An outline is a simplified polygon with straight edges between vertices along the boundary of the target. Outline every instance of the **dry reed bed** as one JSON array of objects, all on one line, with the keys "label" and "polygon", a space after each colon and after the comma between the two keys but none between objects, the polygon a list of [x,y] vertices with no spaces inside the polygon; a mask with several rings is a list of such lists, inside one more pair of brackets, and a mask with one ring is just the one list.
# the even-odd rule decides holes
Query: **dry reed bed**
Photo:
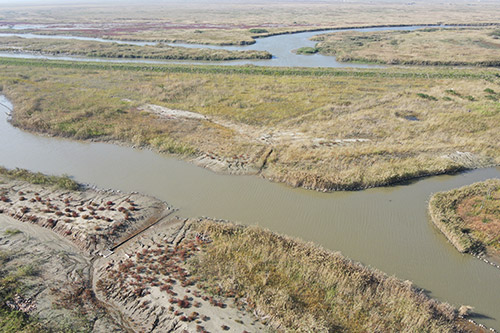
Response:
[{"label": "dry reed bed", "polygon": [[[77,139],[108,141],[116,140],[137,146],[151,147],[161,152],[179,154],[215,170],[239,173],[259,173],[266,178],[298,186],[320,190],[359,189],[390,184],[412,178],[500,164],[499,146],[493,143],[499,141],[500,105],[499,74],[497,70],[437,69],[331,70],[305,69],[226,68],[201,66],[123,66],[58,62],[4,60],[0,80],[3,91],[14,104],[13,124],[27,130]],[[145,104],[154,104],[173,109],[199,113],[208,119],[163,118],[143,109]],[[458,155],[469,154],[468,162]]]},{"label": "dry reed bed", "polygon": [[[161,152],[178,154],[218,171],[241,173],[259,173],[266,178],[298,186],[320,190],[359,189],[390,184],[412,178],[500,164],[499,146],[493,143],[500,141],[500,102],[498,70],[434,69],[335,70],[263,69],[249,67],[227,68],[196,66],[115,66],[53,62],[5,60],[0,77],[3,92],[14,103],[13,124],[27,130],[77,139],[106,141],[115,140],[142,147],[151,147]],[[166,118],[143,110],[146,103],[201,114],[200,119]],[[460,156],[465,153],[468,161]]]},{"label": "dry reed bed", "polygon": [[338,253],[329,252],[316,246],[273,233],[256,227],[247,227],[201,219],[194,224],[193,229],[211,241],[202,244],[201,251],[188,261],[193,276],[200,279],[201,285],[205,290],[222,295],[232,294],[239,301],[243,300],[248,308],[261,315],[275,328],[286,331],[309,331],[313,326],[315,331],[346,331],[350,332],[371,331],[408,331],[447,332],[468,331],[459,323],[457,312],[450,306],[431,299],[414,287],[408,281],[404,282],[349,260]]}]

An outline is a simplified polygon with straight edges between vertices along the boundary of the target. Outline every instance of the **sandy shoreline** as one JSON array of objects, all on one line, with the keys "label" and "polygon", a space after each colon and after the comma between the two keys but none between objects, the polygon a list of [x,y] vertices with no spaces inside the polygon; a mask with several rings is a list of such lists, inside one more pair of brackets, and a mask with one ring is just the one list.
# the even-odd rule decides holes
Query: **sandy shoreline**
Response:
[{"label": "sandy shoreline", "polygon": [[51,229],[55,232],[68,238],[81,249],[87,253],[93,255],[106,250],[121,242],[123,237],[128,235],[135,230],[153,223],[152,219],[159,219],[171,213],[173,209],[166,204],[156,199],[138,194],[120,194],[108,191],[97,191],[89,189],[82,191],[57,190],[27,183],[20,181],[14,181],[0,178],[6,183],[0,185],[0,209],[2,213],[24,222],[30,222]]}]

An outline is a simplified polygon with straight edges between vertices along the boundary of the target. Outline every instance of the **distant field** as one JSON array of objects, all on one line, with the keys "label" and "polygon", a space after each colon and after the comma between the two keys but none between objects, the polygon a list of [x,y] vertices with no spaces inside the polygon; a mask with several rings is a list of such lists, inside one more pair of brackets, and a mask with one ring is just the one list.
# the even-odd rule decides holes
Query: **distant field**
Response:
[{"label": "distant field", "polygon": [[467,65],[490,66],[500,66],[500,28],[493,28],[441,29],[429,28],[409,31],[357,32],[349,31],[317,36],[313,39],[319,42],[316,48],[321,53],[327,55],[335,55],[337,60],[345,61],[373,62],[386,64],[439,65]]},{"label": "distant field", "polygon": [[241,1],[192,1],[186,2],[168,1],[146,5],[141,2],[130,1],[119,6],[105,2],[91,5],[72,4],[20,6],[15,4],[0,5],[0,21],[7,32],[11,24],[43,24],[39,27],[27,26],[25,31],[49,34],[68,34],[116,39],[179,41],[194,43],[227,44],[246,44],[255,42],[253,37],[279,33],[325,28],[381,25],[436,24],[442,23],[453,24],[470,24],[499,23],[500,2],[496,1],[484,1],[478,2],[456,1],[445,3],[437,3],[433,1],[402,2],[384,1],[373,2],[357,1],[344,2],[336,1],[308,1],[304,3],[296,1],[268,1],[258,0],[253,2]]},{"label": "distant field", "polygon": [[0,37],[0,51],[37,53],[49,55],[72,55],[92,57],[111,58],[163,59],[176,60],[192,60],[215,61],[243,59],[271,59],[271,54],[265,51],[236,51],[173,47],[162,43],[152,46],[139,46],[133,45],[102,42],[60,39],[29,39],[17,37]]},{"label": "distant field", "polygon": [[243,67],[87,64],[63,62],[0,59],[0,84],[4,93],[14,104],[13,124],[28,130],[79,139],[117,140],[138,146],[148,146],[163,152],[182,154],[198,163],[219,171],[235,173],[258,173],[269,179],[303,187],[324,190],[355,189],[388,184],[416,177],[500,163],[500,87],[500,71],[493,69],[485,70],[413,68],[372,70],[296,69]]}]

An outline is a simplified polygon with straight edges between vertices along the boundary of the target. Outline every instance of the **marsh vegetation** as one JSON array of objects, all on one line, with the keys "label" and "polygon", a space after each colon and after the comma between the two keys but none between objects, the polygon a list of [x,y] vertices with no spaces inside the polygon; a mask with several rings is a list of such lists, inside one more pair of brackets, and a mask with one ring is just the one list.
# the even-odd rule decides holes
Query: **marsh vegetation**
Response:
[{"label": "marsh vegetation", "polygon": [[474,184],[450,191],[437,193],[432,197],[429,205],[433,221],[459,251],[475,254],[486,254],[494,261],[500,264],[500,180],[496,179],[492,179],[487,181]]},{"label": "marsh vegetation", "polygon": [[203,244],[200,252],[188,261],[193,274],[207,290],[223,295],[230,294],[239,299],[244,299],[250,308],[269,317],[271,326],[293,331],[307,331],[312,327],[321,332],[340,331],[350,332],[373,331],[402,331],[449,332],[468,331],[457,322],[457,311],[450,306],[430,299],[408,282],[404,282],[351,261],[339,254],[326,251],[316,246],[275,234],[257,227],[246,227],[206,220],[195,225],[195,230],[209,238],[210,242]]},{"label": "marsh vegetation", "polygon": [[481,28],[427,28],[411,31],[393,31],[369,32],[349,31],[316,36],[312,39],[319,42],[316,46],[323,55],[335,55],[338,61],[370,62],[374,63],[412,65],[483,66],[500,67],[500,41],[497,36],[499,29],[492,27],[483,27]]},{"label": "marsh vegetation", "polygon": [[[2,59],[0,82],[4,93],[14,104],[12,124],[31,131],[73,138],[105,141],[118,140],[136,146],[151,147],[161,152],[180,154],[189,159],[201,158],[205,161],[219,161],[222,169],[232,167],[260,173],[266,178],[308,188],[323,190],[355,189],[388,184],[415,177],[498,164],[498,127],[500,112],[497,89],[499,74],[497,70],[440,69],[418,68],[368,70],[298,69],[245,67],[121,65]],[[200,117],[185,117],[167,110],[185,110]],[[167,111],[158,113],[158,106]],[[462,152],[471,158],[463,159]]]},{"label": "marsh vegetation", "polygon": [[11,3],[0,8],[0,20],[6,23],[1,27],[4,32],[20,31],[10,28],[18,24],[25,25],[21,31],[45,34],[65,34],[112,39],[196,43],[203,44],[234,45],[250,44],[255,42],[254,38],[284,33],[343,27],[436,24],[487,24],[498,21],[499,4],[494,1],[471,4],[466,2],[438,3],[428,0],[408,3],[391,1],[374,4],[358,1],[347,2],[325,1],[309,1],[305,3],[294,1],[263,1],[223,3],[196,0],[180,5],[176,2],[152,3],[147,4],[130,2],[121,8],[105,2],[84,6],[74,3],[38,6],[28,6],[24,4]]},{"label": "marsh vegetation", "polygon": [[234,60],[241,59],[269,59],[273,56],[265,51],[238,51],[218,50],[195,48],[175,47],[160,43],[153,45],[140,46],[134,45],[103,42],[61,39],[44,39],[13,37],[1,37],[0,51],[16,53],[32,53],[48,55],[71,55],[100,58],[154,59],[169,60],[189,60],[212,61]]}]

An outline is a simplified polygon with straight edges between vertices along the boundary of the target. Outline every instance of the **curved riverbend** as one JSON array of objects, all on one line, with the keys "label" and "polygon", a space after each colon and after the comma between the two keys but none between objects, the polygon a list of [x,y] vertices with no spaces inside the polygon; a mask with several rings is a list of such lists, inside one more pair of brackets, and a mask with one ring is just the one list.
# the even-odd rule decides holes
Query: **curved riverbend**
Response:
[{"label": "curved riverbend", "polygon": [[354,192],[321,193],[288,187],[251,176],[234,176],[220,175],[184,162],[148,151],[102,143],[84,143],[30,134],[13,127],[8,123],[6,114],[12,106],[4,97],[0,97],[0,165],[11,168],[20,167],[51,174],[70,174],[80,182],[95,184],[102,188],[114,188],[126,191],[138,191],[163,199],[179,209],[182,216],[210,216],[250,224],[257,224],[275,231],[304,239],[341,252],[351,258],[403,279],[413,280],[417,285],[430,291],[432,296],[455,305],[466,304],[473,306],[476,312],[482,315],[477,321],[500,330],[500,270],[467,255],[461,255],[430,222],[427,213],[427,201],[432,193],[453,188],[494,177],[500,177],[500,168],[480,169],[456,175],[436,176],[417,181],[412,184]]},{"label": "curved riverbend", "polygon": [[[278,67],[334,67],[339,68],[343,67],[366,68],[379,68],[384,66],[370,64],[348,63],[337,62],[334,56],[326,56],[318,53],[311,55],[300,55],[292,51],[302,47],[314,47],[317,43],[308,39],[312,37],[320,34],[344,31],[363,31],[367,32],[393,30],[402,30],[409,31],[421,28],[434,26],[402,26],[400,27],[388,27],[341,29],[284,34],[260,38],[256,39],[256,43],[250,45],[234,46],[222,46],[195,44],[187,44],[177,43],[168,45],[191,48],[200,48],[219,49],[239,51],[248,50],[267,51],[273,55],[273,59],[263,60],[243,60],[208,62],[198,61],[180,61],[160,60],[138,59],[116,59],[90,58],[71,56],[54,56],[37,54],[21,53],[12,53],[4,52],[0,53],[0,57],[14,57],[40,59],[52,59],[78,61],[92,61],[107,62],[130,63],[145,63],[160,64],[164,63],[181,64],[212,64],[233,66],[236,65],[250,65]],[[113,43],[137,45],[141,46],[148,45],[153,45],[156,43],[150,42],[124,41],[75,36],[45,35],[14,33],[0,33],[0,38],[3,36],[7,37],[16,36],[28,38],[57,39],[69,39]],[[446,26],[435,26],[437,27],[448,27]]]}]

